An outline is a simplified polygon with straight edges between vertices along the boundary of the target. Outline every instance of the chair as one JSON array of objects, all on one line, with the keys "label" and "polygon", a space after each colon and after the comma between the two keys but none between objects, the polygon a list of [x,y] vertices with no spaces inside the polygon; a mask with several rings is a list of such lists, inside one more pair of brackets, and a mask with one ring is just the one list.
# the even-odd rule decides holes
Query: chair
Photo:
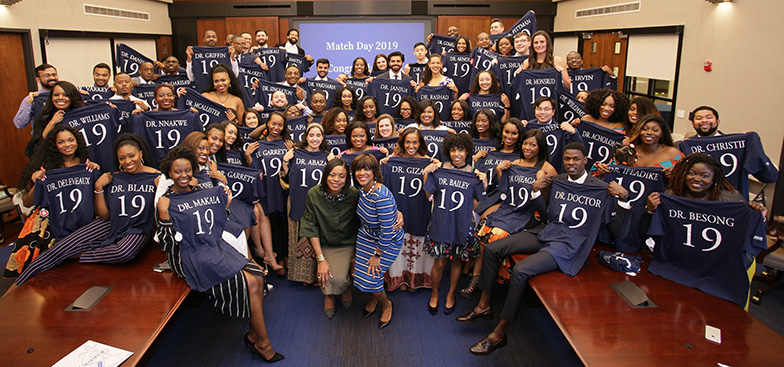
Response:
[{"label": "chair", "polygon": [[779,288],[784,282],[784,247],[781,246],[784,244],[784,232],[781,227],[784,223],[784,216],[774,216],[773,220],[776,231],[777,240],[768,250],[764,251],[757,256],[757,262],[762,264],[766,269],[762,274],[754,277],[754,278],[770,285],[766,288],[760,289],[751,297],[751,302],[755,304],[760,304],[763,295]]}]

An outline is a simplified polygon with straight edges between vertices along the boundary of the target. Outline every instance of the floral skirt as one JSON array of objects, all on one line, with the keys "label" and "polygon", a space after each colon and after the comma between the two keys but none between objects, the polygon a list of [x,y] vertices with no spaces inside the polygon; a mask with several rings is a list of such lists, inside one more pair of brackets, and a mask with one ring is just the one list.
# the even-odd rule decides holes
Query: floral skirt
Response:
[{"label": "floral skirt", "polygon": [[476,241],[474,241],[475,233],[475,227],[471,226],[467,235],[467,241],[464,243],[450,243],[438,242],[430,240],[429,236],[425,236],[425,251],[432,257],[438,259],[446,258],[450,259],[457,258],[463,261],[467,261],[476,258],[480,256],[480,250]]}]

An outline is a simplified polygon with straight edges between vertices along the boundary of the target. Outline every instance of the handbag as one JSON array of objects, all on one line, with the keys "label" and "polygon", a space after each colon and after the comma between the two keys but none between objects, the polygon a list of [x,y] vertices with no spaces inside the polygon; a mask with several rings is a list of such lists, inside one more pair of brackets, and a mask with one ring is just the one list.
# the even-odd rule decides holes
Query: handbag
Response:
[{"label": "handbag", "polygon": [[27,219],[17,239],[14,243],[14,248],[8,259],[3,275],[4,278],[14,278],[19,276],[26,266],[27,266],[42,253],[51,247],[54,243],[54,239],[49,229],[48,209],[44,208],[36,208]]}]

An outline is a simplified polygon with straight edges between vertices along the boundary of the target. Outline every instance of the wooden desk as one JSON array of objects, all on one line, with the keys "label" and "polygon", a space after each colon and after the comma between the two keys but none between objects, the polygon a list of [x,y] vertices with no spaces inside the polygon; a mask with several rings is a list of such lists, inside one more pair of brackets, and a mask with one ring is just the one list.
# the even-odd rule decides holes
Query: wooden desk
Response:
[{"label": "wooden desk", "polygon": [[[643,270],[636,276],[628,276],[599,264],[596,255],[597,249],[609,251],[609,248],[597,245],[588,258],[588,262],[576,277],[570,277],[560,272],[553,272],[532,278],[530,284],[583,363],[592,366],[716,366],[720,362],[734,367],[745,366],[771,366],[781,364],[784,338],[735,304],[700,291],[646,272],[651,260],[650,254],[644,254]],[[609,284],[622,282],[627,279],[638,285],[658,307],[650,309],[632,309]],[[705,337],[705,324],[721,329],[721,345],[709,342]]]},{"label": "wooden desk", "polygon": [[[130,351],[135,353],[121,366],[135,366],[190,291],[185,281],[169,272],[157,273],[152,271],[153,264],[165,261],[165,254],[150,242],[135,260],[127,264],[111,265],[87,265],[72,261],[38,275],[19,287],[12,287],[0,301],[0,366],[50,366],[75,349],[89,339]],[[95,285],[115,287],[88,312],[63,311],[84,291]],[[34,348],[33,353],[28,353],[28,348]]]}]

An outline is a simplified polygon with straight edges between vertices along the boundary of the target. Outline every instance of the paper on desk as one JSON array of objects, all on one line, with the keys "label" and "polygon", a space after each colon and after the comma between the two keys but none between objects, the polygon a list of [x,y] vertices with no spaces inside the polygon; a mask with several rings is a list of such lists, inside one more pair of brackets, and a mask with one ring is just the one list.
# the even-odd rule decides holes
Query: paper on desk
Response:
[{"label": "paper on desk", "polygon": [[60,360],[51,367],[117,367],[134,353],[90,340],[89,340]]}]

